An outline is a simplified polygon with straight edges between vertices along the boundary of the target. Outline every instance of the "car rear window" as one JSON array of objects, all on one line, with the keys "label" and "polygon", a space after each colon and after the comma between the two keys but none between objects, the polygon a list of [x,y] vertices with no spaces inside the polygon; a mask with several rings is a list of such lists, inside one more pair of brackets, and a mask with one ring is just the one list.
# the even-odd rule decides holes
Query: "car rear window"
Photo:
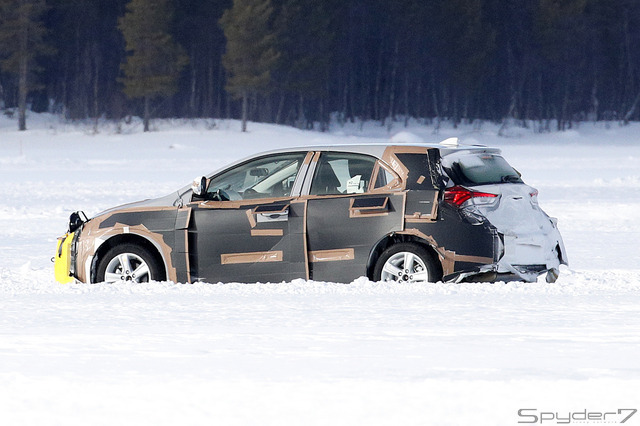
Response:
[{"label": "car rear window", "polygon": [[507,183],[522,183],[519,173],[501,156],[495,153],[486,153],[471,153],[446,156],[442,159],[442,164],[445,171],[456,184],[463,185],[477,185]]}]

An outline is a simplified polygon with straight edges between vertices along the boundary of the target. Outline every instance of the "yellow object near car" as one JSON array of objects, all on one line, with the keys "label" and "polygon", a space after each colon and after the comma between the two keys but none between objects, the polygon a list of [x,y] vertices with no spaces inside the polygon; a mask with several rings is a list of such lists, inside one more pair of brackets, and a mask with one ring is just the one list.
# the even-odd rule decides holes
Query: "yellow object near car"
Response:
[{"label": "yellow object near car", "polygon": [[54,269],[56,282],[57,281],[62,284],[66,284],[74,281],[74,278],[70,276],[71,246],[72,240],[73,242],[74,233],[68,233],[58,239],[56,254],[54,260]]}]

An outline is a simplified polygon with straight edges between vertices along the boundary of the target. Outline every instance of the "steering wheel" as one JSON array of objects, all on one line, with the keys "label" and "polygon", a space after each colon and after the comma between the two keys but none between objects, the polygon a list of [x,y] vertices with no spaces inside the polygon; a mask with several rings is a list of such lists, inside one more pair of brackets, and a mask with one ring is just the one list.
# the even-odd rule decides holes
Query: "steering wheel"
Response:
[{"label": "steering wheel", "polygon": [[215,192],[211,193],[210,198],[214,201],[228,201],[231,199],[230,198],[226,191],[225,191],[221,189],[217,189]]}]

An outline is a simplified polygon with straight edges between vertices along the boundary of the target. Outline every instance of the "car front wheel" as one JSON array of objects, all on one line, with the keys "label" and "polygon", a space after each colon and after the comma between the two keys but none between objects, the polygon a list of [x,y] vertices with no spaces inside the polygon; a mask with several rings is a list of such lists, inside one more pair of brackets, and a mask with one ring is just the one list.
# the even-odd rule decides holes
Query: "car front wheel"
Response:
[{"label": "car front wheel", "polygon": [[435,282],[441,279],[441,274],[439,266],[434,260],[430,253],[424,248],[416,244],[410,243],[402,243],[391,246],[383,252],[376,264],[374,271],[374,281],[388,281],[412,283],[420,283]]},{"label": "car front wheel", "polygon": [[101,260],[99,264],[96,276],[97,282],[134,282],[138,283],[164,279],[164,275],[158,263],[153,255],[146,249],[140,246],[132,244],[121,244],[108,250]]}]

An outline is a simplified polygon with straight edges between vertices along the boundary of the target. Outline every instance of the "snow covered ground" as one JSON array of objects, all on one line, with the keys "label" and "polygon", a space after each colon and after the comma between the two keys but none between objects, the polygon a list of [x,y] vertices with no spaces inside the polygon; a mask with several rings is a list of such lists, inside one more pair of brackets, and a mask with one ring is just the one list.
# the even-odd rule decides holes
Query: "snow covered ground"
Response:
[{"label": "snow covered ground", "polygon": [[[0,117],[0,425],[224,424],[239,425],[500,425],[568,423],[603,423],[597,419],[581,421],[583,413],[609,412],[606,422],[619,423],[634,409],[640,409],[640,227],[640,125],[586,124],[565,133],[535,134],[529,129],[510,128],[507,137],[498,137],[496,126],[442,128],[438,134],[414,122],[407,130],[399,126],[389,134],[377,124],[337,126],[328,134],[250,123],[248,134],[241,134],[236,121],[157,121],[157,131],[144,135],[138,121],[121,129],[105,124],[93,135],[90,125],[65,123],[49,115],[31,115],[28,132],[18,133],[15,122]],[[394,285],[358,280],[350,284],[299,281],[269,284],[228,284],[60,285],[54,282],[51,259],[57,237],[65,231],[69,212],[81,208],[90,215],[117,204],[167,194],[201,175],[257,151],[289,146],[390,140],[402,141],[417,139],[432,143],[454,135],[467,142],[499,146],[528,183],[540,189],[539,204],[558,219],[570,260],[556,284],[532,283]],[[640,412],[624,423],[640,425]]]}]

